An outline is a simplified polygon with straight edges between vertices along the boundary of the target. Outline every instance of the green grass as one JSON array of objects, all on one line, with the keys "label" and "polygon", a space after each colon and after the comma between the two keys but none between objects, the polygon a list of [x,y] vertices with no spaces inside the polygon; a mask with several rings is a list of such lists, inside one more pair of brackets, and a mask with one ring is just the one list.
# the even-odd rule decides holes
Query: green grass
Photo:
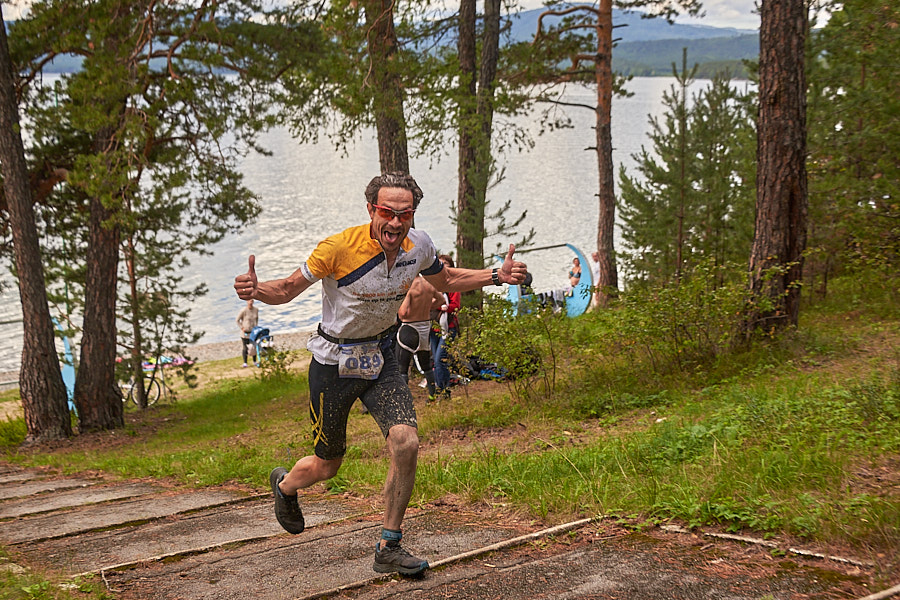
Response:
[{"label": "green grass", "polygon": [[169,478],[188,485],[207,486],[227,482],[253,484],[263,481],[278,453],[266,431],[282,422],[306,424],[305,399],[297,397],[306,386],[302,378],[274,383],[254,379],[234,381],[192,401],[160,406],[150,412],[148,421],[157,431],[129,444],[128,437],[139,437],[140,424],[130,424],[119,434],[126,439],[106,448],[30,455],[12,453],[7,457],[19,463],[56,467],[66,473],[95,469],[127,477]]},{"label": "green grass", "polygon": [[[543,330],[568,342],[554,343],[557,387],[546,392],[519,382],[486,385],[480,394],[456,392],[452,401],[418,407],[422,445],[413,503],[419,506],[449,493],[470,502],[500,504],[551,522],[593,515],[619,516],[635,526],[673,520],[691,526],[714,525],[765,536],[786,535],[888,556],[900,555],[900,500],[896,491],[900,444],[900,318],[891,295],[880,288],[869,293],[849,285],[843,311],[838,283],[828,302],[803,308],[801,330],[717,354],[704,361],[679,359],[677,341],[655,340],[652,350],[658,369],[615,330],[614,311],[532,328],[536,348]],[[265,490],[267,472],[276,464],[289,465],[311,451],[305,378],[233,379],[173,404],[161,404],[116,433],[98,434],[105,443],[46,452],[18,449],[25,432],[21,419],[0,423],[0,447],[6,448],[6,458],[19,464],[56,467],[66,474],[95,469],[122,476],[163,478],[192,487],[234,483]],[[370,418],[353,410],[349,419],[347,456],[339,475],[325,485],[329,492],[378,495],[389,467],[382,436]],[[893,474],[889,484],[879,480],[878,472]]]},{"label": "green grass", "polygon": [[[707,414],[699,416],[693,403],[672,411],[663,423],[647,423],[637,431],[621,434],[615,432],[581,447],[567,447],[550,443],[530,454],[512,454],[488,447],[463,460],[445,458],[426,462],[420,468],[419,487],[429,486],[433,495],[447,490],[475,500],[488,498],[524,507],[538,516],[589,514],[640,514],[655,520],[677,519],[692,525],[718,523],[734,531],[747,527],[766,534],[783,532],[826,540],[835,536],[877,546],[896,544],[895,533],[900,527],[900,506],[896,499],[880,498],[841,487],[849,470],[876,457],[900,454],[900,395],[896,386],[879,380],[845,387],[810,387],[782,380],[754,382],[752,386],[733,384],[715,394],[705,393],[710,405]],[[864,401],[863,388],[871,393]]]},{"label": "green grass", "polygon": [[107,591],[104,582],[97,576],[80,577],[64,582],[55,582],[42,574],[32,573],[9,567],[10,556],[0,548],[0,600],[68,600],[89,598],[93,600],[111,600],[114,596]]}]

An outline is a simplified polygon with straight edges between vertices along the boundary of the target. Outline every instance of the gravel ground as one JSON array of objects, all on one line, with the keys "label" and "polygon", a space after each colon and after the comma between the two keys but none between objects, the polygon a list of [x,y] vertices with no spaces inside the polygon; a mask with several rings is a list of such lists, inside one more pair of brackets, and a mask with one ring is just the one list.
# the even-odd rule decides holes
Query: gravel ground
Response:
[{"label": "gravel ground", "polygon": [[[241,356],[241,342],[238,338],[233,341],[198,345],[186,348],[185,355],[198,362],[221,360]],[[299,332],[295,333],[277,334],[273,335],[274,346],[280,350],[305,350],[307,341],[312,332]]]}]

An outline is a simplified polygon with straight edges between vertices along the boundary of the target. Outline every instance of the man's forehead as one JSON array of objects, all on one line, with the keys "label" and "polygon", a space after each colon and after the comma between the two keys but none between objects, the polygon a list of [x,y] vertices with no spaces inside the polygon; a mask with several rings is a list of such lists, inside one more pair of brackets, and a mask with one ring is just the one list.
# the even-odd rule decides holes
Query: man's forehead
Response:
[{"label": "man's forehead", "polygon": [[384,187],[379,190],[377,199],[380,204],[386,203],[397,204],[407,203],[411,206],[413,203],[413,196],[412,191],[403,188],[391,187]]}]

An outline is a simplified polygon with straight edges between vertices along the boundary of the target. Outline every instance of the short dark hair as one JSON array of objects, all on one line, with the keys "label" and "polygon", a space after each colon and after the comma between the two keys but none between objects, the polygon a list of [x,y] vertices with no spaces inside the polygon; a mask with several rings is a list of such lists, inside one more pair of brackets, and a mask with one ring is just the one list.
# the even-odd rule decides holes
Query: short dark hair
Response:
[{"label": "short dark hair", "polygon": [[451,256],[450,256],[446,254],[442,254],[438,256],[438,259],[442,261],[446,261],[449,265],[451,267],[455,267],[455,264]]},{"label": "short dark hair", "polygon": [[381,188],[385,187],[390,188],[399,188],[411,191],[413,196],[413,209],[417,208],[420,202],[423,197],[423,193],[412,176],[407,173],[400,171],[396,171],[376,176],[370,181],[365,190],[365,196],[368,203],[375,204],[377,200],[378,194]]}]

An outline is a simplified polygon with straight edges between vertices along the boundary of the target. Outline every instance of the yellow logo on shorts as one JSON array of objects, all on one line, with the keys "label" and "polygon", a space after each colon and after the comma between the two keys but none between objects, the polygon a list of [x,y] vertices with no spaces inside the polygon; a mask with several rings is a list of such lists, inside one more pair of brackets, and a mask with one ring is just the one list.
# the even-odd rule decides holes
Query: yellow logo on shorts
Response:
[{"label": "yellow logo on shorts", "polygon": [[314,445],[319,443],[321,441],[324,445],[328,445],[327,437],[325,436],[323,431],[324,399],[324,393],[320,393],[319,400],[319,409],[317,414],[311,398],[310,403],[310,410],[313,416]]}]

